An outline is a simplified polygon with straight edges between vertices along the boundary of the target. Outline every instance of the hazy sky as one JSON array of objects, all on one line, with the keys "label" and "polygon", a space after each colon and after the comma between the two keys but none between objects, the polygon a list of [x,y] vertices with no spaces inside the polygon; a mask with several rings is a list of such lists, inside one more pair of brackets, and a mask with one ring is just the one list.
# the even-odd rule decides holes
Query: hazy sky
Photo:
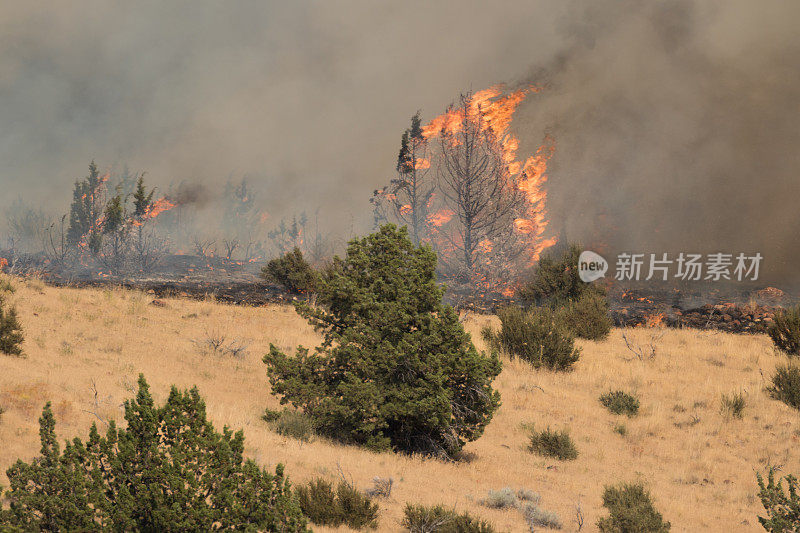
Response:
[{"label": "hazy sky", "polygon": [[352,215],[359,230],[369,219],[369,195],[392,176],[401,132],[418,109],[426,120],[441,112],[460,92],[500,83],[540,83],[547,88],[521,105],[513,129],[522,141],[521,156],[534,149],[548,130],[558,143],[550,174],[551,229],[585,241],[601,237],[618,248],[761,250],[769,261],[790,273],[800,248],[797,237],[800,157],[800,75],[798,70],[800,3],[734,1],[680,2],[589,1],[445,2],[263,2],[189,2],[6,2],[0,9],[0,207],[19,195],[60,212],[67,211],[72,183],[94,158],[101,167],[124,163],[163,187],[178,180],[195,180],[216,191],[226,179],[247,174],[263,185],[265,209],[281,214],[295,205],[324,208],[332,227],[346,228]]}]

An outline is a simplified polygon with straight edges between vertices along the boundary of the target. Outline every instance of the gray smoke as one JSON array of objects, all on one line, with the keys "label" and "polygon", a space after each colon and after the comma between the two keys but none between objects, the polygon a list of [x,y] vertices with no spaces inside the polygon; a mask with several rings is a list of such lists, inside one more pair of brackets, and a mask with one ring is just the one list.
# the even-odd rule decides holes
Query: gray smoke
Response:
[{"label": "gray smoke", "polygon": [[498,82],[544,84],[547,88],[521,106],[514,127],[522,142],[520,156],[533,151],[548,130],[558,145],[549,171],[551,230],[585,242],[601,241],[611,248],[650,251],[761,251],[774,276],[790,277],[800,252],[795,233],[800,217],[796,204],[800,193],[798,36],[795,27],[800,5],[787,2],[648,2],[587,0],[582,2],[353,2],[81,2],[45,7],[31,1],[3,6],[0,20],[0,208],[20,195],[60,214],[68,209],[72,182],[85,174],[89,160],[143,172],[163,189],[179,181],[201,183],[205,198],[218,196],[226,179],[246,175],[261,186],[260,200],[275,219],[294,210],[320,208],[327,225],[340,233],[369,230],[369,194],[392,176],[400,134],[418,108],[427,119],[441,112],[461,91],[481,89]]}]

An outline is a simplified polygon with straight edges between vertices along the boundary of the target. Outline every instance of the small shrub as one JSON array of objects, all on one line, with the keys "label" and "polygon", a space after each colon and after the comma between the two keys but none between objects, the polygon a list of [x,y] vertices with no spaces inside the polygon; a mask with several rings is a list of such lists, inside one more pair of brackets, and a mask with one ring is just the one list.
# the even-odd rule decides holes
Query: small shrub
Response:
[{"label": "small shrub", "polygon": [[772,379],[772,386],[768,387],[767,390],[773,398],[779,400],[796,409],[800,409],[800,366],[793,364],[787,364],[778,367]]},{"label": "small shrub", "polygon": [[664,522],[662,516],[653,506],[649,492],[640,484],[629,484],[625,483],[615,486],[606,486],[603,496],[603,506],[608,509],[610,516],[601,518],[597,521],[597,528],[604,533],[624,533],[628,532],[647,533],[665,533],[669,531],[671,526],[669,522]]},{"label": "small shrub", "polygon": [[580,349],[575,348],[573,335],[556,320],[555,313],[547,308],[534,308],[527,312],[517,307],[509,307],[500,310],[501,329],[497,335],[497,342],[511,357],[518,356],[530,363],[536,368],[545,367],[551,370],[560,371],[570,370],[573,364],[579,359]]},{"label": "small shrub", "polygon": [[527,504],[523,512],[525,519],[529,526],[531,531],[535,531],[535,528],[542,527],[552,529],[562,529],[563,525],[558,516],[555,512],[544,510],[532,504]]},{"label": "small shrub", "polygon": [[0,280],[0,292],[15,293],[16,289],[9,279],[2,277]]},{"label": "small shrub", "polygon": [[366,494],[362,493],[344,481],[340,482],[334,492],[333,484],[323,479],[319,478],[311,481],[306,485],[297,487],[296,493],[300,507],[306,517],[315,524],[336,527],[344,524],[353,529],[372,528],[377,527],[378,517],[378,507]]},{"label": "small shrub", "polygon": [[619,415],[625,414],[629,417],[635,416],[638,412],[640,404],[637,397],[620,390],[610,391],[600,396],[599,400],[602,405],[608,409],[611,413]]},{"label": "small shrub", "polygon": [[497,509],[501,509],[516,508],[519,504],[519,500],[516,491],[515,491],[509,487],[498,490],[489,490],[486,498],[480,501],[486,507]]},{"label": "small shrub", "polygon": [[366,494],[371,497],[382,497],[387,498],[391,496],[392,488],[394,483],[393,478],[382,478],[376,475],[373,479],[373,487],[365,491]]},{"label": "small shrub", "polygon": [[297,439],[303,441],[310,441],[314,434],[315,430],[313,420],[302,412],[285,409],[275,414],[277,412],[267,410],[262,418],[270,423],[271,428],[280,435]]},{"label": "small shrub", "polygon": [[520,297],[527,301],[542,305],[546,303],[558,305],[571,300],[576,302],[586,293],[603,294],[604,290],[595,284],[585,283],[580,279],[578,271],[578,260],[582,250],[580,246],[572,244],[559,253],[555,251],[545,254],[538,263],[532,279],[519,292]]},{"label": "small shrub", "polygon": [[304,258],[299,248],[295,247],[293,251],[289,252],[282,256],[271,260],[262,269],[261,276],[270,281],[275,282],[283,286],[287,291],[297,294],[306,293],[315,291],[319,279],[319,275],[309,263]]},{"label": "small shrub", "polygon": [[623,424],[616,424],[613,431],[623,437],[627,435],[627,427]]},{"label": "small shrub", "polygon": [[440,505],[432,506],[413,505],[407,504],[404,512],[403,527],[411,533],[496,533],[494,527],[486,521],[474,518],[467,513],[459,514]]},{"label": "small shrub", "polygon": [[529,489],[522,488],[517,490],[517,496],[520,501],[529,502],[533,504],[538,504],[541,498],[539,494]]},{"label": "small shrub", "polygon": [[586,292],[578,300],[571,300],[559,307],[556,312],[556,319],[572,332],[576,337],[591,340],[603,340],[608,336],[614,323],[609,315],[609,305],[605,295],[597,292]]},{"label": "small shrub", "polygon": [[800,355],[800,304],[796,307],[787,309],[779,310],[774,314],[773,321],[767,331],[773,342],[777,348],[790,355]]},{"label": "small shrub", "polygon": [[722,394],[721,398],[721,407],[720,409],[722,414],[727,417],[741,419],[743,418],[743,412],[746,405],[746,399],[743,392],[735,392],[729,395]]},{"label": "small shrub", "polygon": [[767,515],[766,517],[758,517],[759,522],[766,531],[777,533],[800,531],[800,484],[795,476],[789,475],[784,478],[788,487],[788,496],[784,491],[781,479],[775,480],[774,469],[770,468],[766,486],[761,473],[756,473],[759,487],[759,497]]},{"label": "small shrub", "polygon": [[556,458],[560,460],[573,460],[577,458],[578,452],[568,432],[566,431],[553,431],[548,428],[543,431],[539,432],[535,430],[531,430],[529,450],[541,456]]},{"label": "small shrub", "polygon": [[4,299],[0,295],[0,352],[7,355],[20,356],[22,355],[21,345],[24,339],[22,327],[18,319],[17,312],[15,307],[6,308]]}]

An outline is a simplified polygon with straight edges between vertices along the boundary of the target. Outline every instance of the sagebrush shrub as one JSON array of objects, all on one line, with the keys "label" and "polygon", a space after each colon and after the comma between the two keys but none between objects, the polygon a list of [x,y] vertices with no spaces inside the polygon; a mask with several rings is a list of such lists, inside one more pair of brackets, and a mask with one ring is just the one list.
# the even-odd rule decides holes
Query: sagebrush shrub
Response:
[{"label": "sagebrush shrub", "polygon": [[589,340],[602,340],[608,337],[614,322],[609,315],[609,305],[605,295],[597,292],[586,292],[576,300],[570,300],[557,307],[556,314],[556,320],[562,324],[577,337]]},{"label": "sagebrush shrub", "polygon": [[[770,468],[766,485],[761,474],[757,472],[757,480],[759,488],[759,497],[766,512],[767,516],[758,518],[759,522],[766,531],[777,533],[800,531],[800,485],[797,478],[793,475],[788,475],[783,479],[775,479],[775,468]],[[784,490],[782,480],[786,480],[788,495]]]},{"label": "sagebrush shrub", "polygon": [[800,355],[800,304],[798,306],[791,308],[779,310],[774,314],[773,321],[768,328],[768,333],[776,347],[788,354],[793,356]]},{"label": "sagebrush shrub", "polygon": [[45,406],[40,421],[41,455],[26,463],[20,460],[6,471],[11,488],[5,493],[11,507],[0,514],[0,525],[12,531],[164,531],[255,530],[277,532],[307,532],[306,521],[279,463],[272,475],[252,461],[244,459],[244,434],[240,431],[234,433],[226,426],[220,434],[206,418],[205,405],[196,388],[182,393],[173,387],[165,404],[156,407],[146,382],[140,375],[137,397],[124,403],[126,429],[118,428],[112,419],[104,438],[93,423],[88,441],[67,441],[62,452],[55,435],[55,420],[49,403]]},{"label": "sagebrush shrub", "polygon": [[554,458],[561,460],[573,460],[577,458],[578,452],[569,434],[566,430],[554,431],[549,428],[542,431],[537,431],[531,428],[529,450],[532,452],[542,456]]},{"label": "sagebrush shrub", "polygon": [[295,247],[293,250],[280,257],[270,260],[262,269],[261,274],[263,278],[277,283],[281,285],[288,291],[296,294],[312,292],[316,290],[316,286],[319,279],[319,274],[304,258],[299,248]]},{"label": "sagebrush shrub", "polygon": [[467,512],[460,514],[441,505],[429,506],[407,504],[404,512],[403,527],[411,533],[495,533],[495,529],[489,522],[471,517]]},{"label": "sagebrush shrub", "polygon": [[800,410],[800,365],[790,363],[784,365],[778,366],[775,373],[772,378],[772,385],[766,389],[772,397],[783,402],[792,407]]},{"label": "sagebrush shrub", "polygon": [[524,517],[529,526],[531,531],[535,531],[537,528],[542,527],[552,529],[562,529],[563,525],[557,514],[557,513],[539,508],[537,505],[532,504],[528,504],[523,511]]},{"label": "sagebrush shrub", "polygon": [[500,509],[515,508],[519,505],[519,500],[516,491],[515,491],[509,487],[497,490],[489,490],[486,498],[480,501],[482,504],[490,508]]},{"label": "sagebrush shrub", "polygon": [[465,443],[479,438],[500,404],[500,396],[491,385],[502,367],[496,355],[487,356],[477,351],[452,308],[442,303],[443,289],[436,281],[436,255],[429,247],[414,247],[405,229],[389,224],[370,236],[350,242],[345,260],[337,258],[318,284],[318,307],[300,301],[296,305],[297,312],[323,333],[323,343],[312,353],[300,346],[294,356],[287,356],[273,345],[265,358],[272,392],[313,418],[317,432],[331,438],[372,448],[454,457]]},{"label": "sagebrush shrub", "polygon": [[620,390],[610,391],[600,396],[599,400],[602,405],[608,409],[611,413],[619,415],[623,414],[632,417],[637,414],[640,406],[638,398],[635,396]]},{"label": "sagebrush shrub", "polygon": [[24,339],[22,326],[19,321],[16,308],[13,306],[8,307],[0,294],[0,353],[16,356],[21,356],[23,352],[21,346]]},{"label": "sagebrush shrub", "polygon": [[610,516],[600,518],[597,522],[598,529],[604,533],[625,533],[629,532],[646,533],[665,533],[669,531],[671,526],[669,522],[665,522],[662,516],[654,507],[649,493],[642,484],[630,484],[624,483],[619,485],[606,487],[603,496],[603,505],[609,512]]},{"label": "sagebrush shrub", "polygon": [[336,527],[344,524],[353,529],[372,528],[377,527],[378,519],[378,505],[372,501],[370,497],[344,481],[340,481],[335,491],[332,484],[322,478],[318,478],[296,488],[297,499],[304,515],[314,524]]},{"label": "sagebrush shrub", "polygon": [[580,349],[575,347],[573,334],[556,320],[555,312],[547,308],[533,308],[526,312],[518,307],[506,307],[497,312],[502,323],[495,342],[512,358],[517,356],[531,364],[536,368],[544,367],[556,371],[568,371],[579,358]]}]

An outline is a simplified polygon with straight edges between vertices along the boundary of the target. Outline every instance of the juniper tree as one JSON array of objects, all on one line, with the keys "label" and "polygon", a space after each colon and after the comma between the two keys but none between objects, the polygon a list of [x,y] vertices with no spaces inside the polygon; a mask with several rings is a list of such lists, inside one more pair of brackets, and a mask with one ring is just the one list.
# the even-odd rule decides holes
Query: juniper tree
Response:
[{"label": "juniper tree", "polygon": [[4,299],[0,295],[0,353],[17,356],[22,355],[21,344],[24,340],[22,327],[18,319],[16,308],[12,306],[7,309]]},{"label": "juniper tree", "polygon": [[112,420],[104,437],[93,423],[86,443],[77,438],[66,443],[62,453],[55,434],[55,422],[49,402],[45,407],[40,422],[41,455],[28,463],[19,460],[6,472],[11,486],[6,495],[11,507],[1,513],[0,524],[12,530],[61,531],[202,531],[221,530],[306,532],[306,522],[279,463],[274,475],[243,458],[244,438],[242,431],[234,433],[226,426],[220,434],[206,418],[205,406],[196,388],[181,392],[173,387],[165,404],[157,408],[144,378],[140,376],[137,397],[124,403],[127,428],[118,428]]},{"label": "juniper tree", "polygon": [[435,183],[428,175],[430,167],[427,151],[427,139],[423,136],[420,115],[418,111],[411,119],[411,126],[402,133],[401,144],[396,167],[398,177],[391,180],[388,186],[374,192],[371,201],[374,207],[376,221],[396,220],[403,224],[408,225],[412,241],[417,245],[426,240],[429,208],[435,189]]},{"label": "juniper tree", "polygon": [[492,381],[500,373],[501,365],[496,355],[488,357],[477,351],[452,308],[442,303],[443,289],[435,283],[436,256],[428,246],[415,247],[409,238],[407,229],[388,224],[372,235],[350,241],[344,261],[337,257],[318,284],[318,308],[303,302],[296,303],[297,312],[323,334],[323,343],[312,353],[301,345],[294,356],[287,356],[272,344],[265,358],[273,394],[280,395],[282,403],[291,403],[313,418],[319,432],[340,440],[379,449],[393,448],[400,451],[452,456],[466,443],[480,437],[500,403],[499,393],[492,388]]},{"label": "juniper tree", "polygon": [[96,164],[93,160],[89,166],[89,173],[83,181],[76,181],[73,192],[73,201],[70,209],[69,226],[67,237],[69,243],[73,245],[85,243],[93,253],[98,253],[101,243],[100,222],[104,209],[103,186],[105,178],[101,177]]}]

